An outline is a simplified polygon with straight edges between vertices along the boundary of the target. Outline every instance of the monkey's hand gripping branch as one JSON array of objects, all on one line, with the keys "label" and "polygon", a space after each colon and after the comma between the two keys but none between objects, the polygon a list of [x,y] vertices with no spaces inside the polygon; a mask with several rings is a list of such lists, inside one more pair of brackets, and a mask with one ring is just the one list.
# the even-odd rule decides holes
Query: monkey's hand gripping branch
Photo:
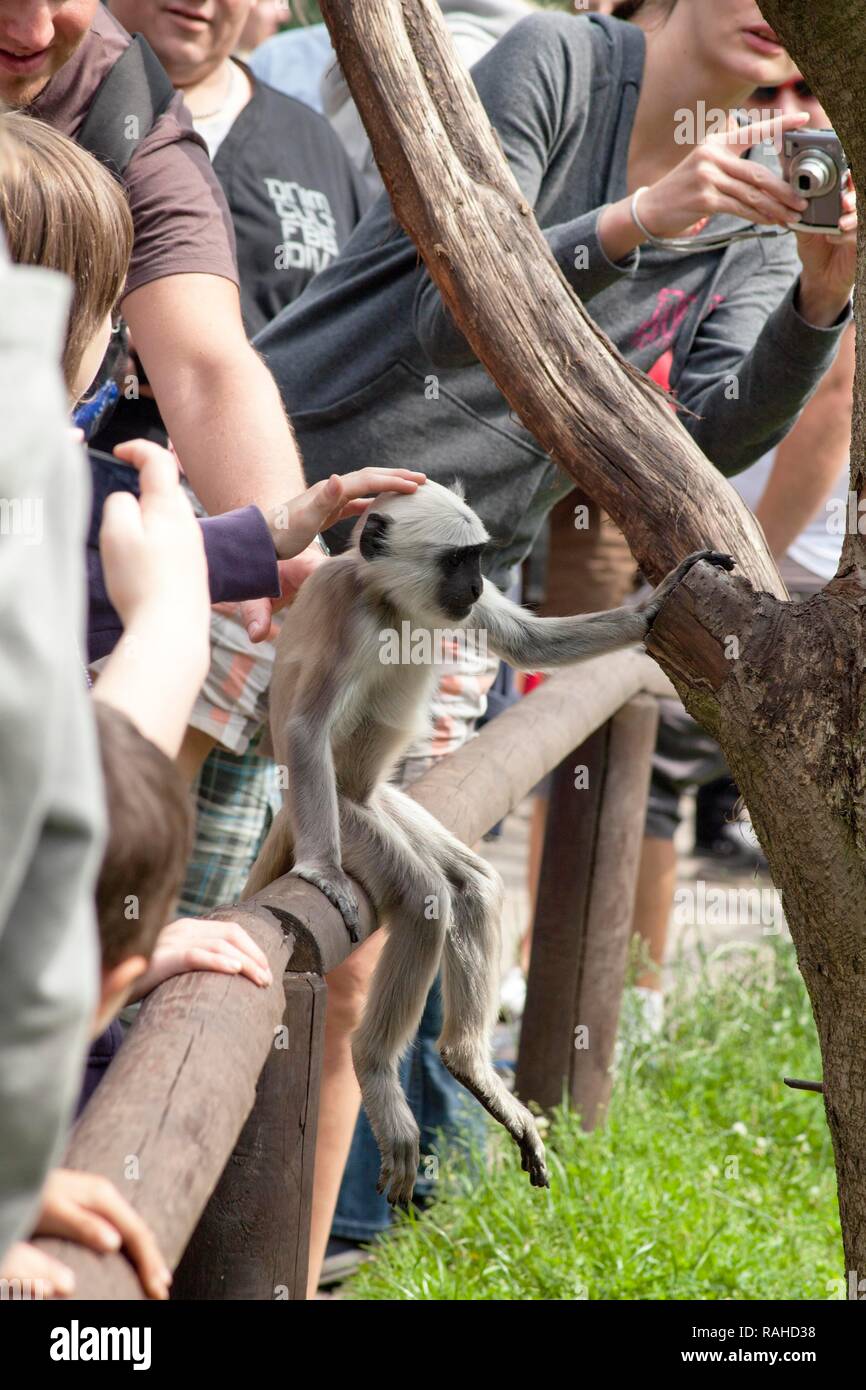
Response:
[{"label": "monkey's hand gripping branch", "polygon": [[698,562],[705,561],[714,567],[730,572],[735,566],[736,562],[730,555],[710,550],[701,550],[692,553],[677,565],[656,588],[646,602],[640,607],[647,619],[650,629],[662,606],[673,591]]}]

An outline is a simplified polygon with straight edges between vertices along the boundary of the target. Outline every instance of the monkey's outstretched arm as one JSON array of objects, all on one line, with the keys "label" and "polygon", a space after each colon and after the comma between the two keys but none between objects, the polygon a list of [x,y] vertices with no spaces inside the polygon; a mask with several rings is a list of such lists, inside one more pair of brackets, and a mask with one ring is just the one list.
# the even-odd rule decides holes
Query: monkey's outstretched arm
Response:
[{"label": "monkey's outstretched arm", "polygon": [[600,613],[561,618],[539,618],[502,596],[489,581],[485,580],[482,596],[473,609],[471,626],[486,631],[489,644],[497,654],[517,668],[535,669],[575,663],[628,646],[645,638],[663,602],[694,564],[701,560],[729,570],[735,562],[729,556],[706,550],[691,554],[676,567],[642,604],[634,607],[623,607]]}]

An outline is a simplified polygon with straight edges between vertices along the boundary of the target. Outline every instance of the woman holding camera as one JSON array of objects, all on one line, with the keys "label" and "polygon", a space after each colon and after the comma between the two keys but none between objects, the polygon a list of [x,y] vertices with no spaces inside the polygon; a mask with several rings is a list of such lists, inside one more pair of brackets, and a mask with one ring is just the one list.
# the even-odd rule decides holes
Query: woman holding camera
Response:
[{"label": "woman holding camera", "polygon": [[[753,0],[628,0],[619,10],[631,18],[541,13],[519,22],[473,70],[473,78],[514,173],[562,270],[594,318],[632,364],[647,371],[668,348],[674,350],[670,385],[686,408],[682,421],[723,473],[739,472],[782,438],[832,359],[847,318],[855,267],[854,203],[849,194],[838,237],[784,235],[740,240],[684,255],[652,239],[731,233],[752,222],[764,231],[780,231],[806,211],[807,202],[784,180],[775,151],[765,143],[807,124],[807,115],[785,115],[740,126],[736,116],[756,87],[776,83],[790,73],[790,62]],[[384,195],[360,223],[341,255],[259,338],[293,420],[310,477],[350,467],[366,445],[383,464],[400,464],[409,456],[433,478],[448,480],[458,466],[473,504],[499,543],[492,576],[501,581],[526,551],[556,496],[571,486],[518,423],[456,327],[408,238],[396,228]]]},{"label": "woman holding camera", "polygon": [[[779,83],[791,65],[753,0],[627,0],[618,17],[538,13],[518,23],[473,70],[473,80],[518,182],[563,273],[599,325],[634,366],[648,371],[664,353],[672,353],[670,384],[685,408],[681,421],[716,465],[728,475],[744,469],[782,438],[830,365],[848,320],[855,269],[854,199],[846,199],[838,237],[784,235],[725,241],[746,223],[778,232],[806,211],[806,203],[783,178],[776,153],[763,142],[807,125],[806,116],[782,116],[741,127],[735,115],[757,87]],[[574,488],[519,423],[452,320],[410,240],[397,227],[386,195],[364,217],[341,254],[258,338],[295,426],[309,480],[354,468],[360,453],[395,467],[408,461],[442,483],[458,475],[495,541],[486,570],[503,587],[556,501]],[[358,1106],[347,1043],[379,945],[374,937],[329,979],[331,1003],[315,1196],[312,1267],[322,1249]],[[588,580],[598,568],[602,577],[587,604],[572,596],[569,612],[619,603],[634,569],[624,545],[600,559],[610,527],[570,533],[569,545]],[[454,747],[459,723],[467,735],[475,723],[468,688],[453,668],[435,709]],[[366,1206],[348,1173],[353,1218],[334,1225],[345,1240],[367,1241],[387,1222],[372,1191]],[[668,237],[694,239],[712,232],[718,243],[683,254],[657,242]]]}]

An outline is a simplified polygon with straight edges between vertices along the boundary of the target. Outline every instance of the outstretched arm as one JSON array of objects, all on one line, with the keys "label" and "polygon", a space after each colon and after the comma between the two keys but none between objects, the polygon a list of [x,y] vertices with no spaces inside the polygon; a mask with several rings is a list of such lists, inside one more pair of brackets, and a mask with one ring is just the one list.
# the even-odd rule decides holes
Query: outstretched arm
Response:
[{"label": "outstretched arm", "polygon": [[501,595],[489,581],[485,580],[482,596],[472,612],[472,626],[486,631],[489,644],[498,655],[519,669],[540,669],[576,663],[604,653],[624,648],[644,639],[664,601],[694,564],[703,559],[721,568],[732,569],[734,562],[729,556],[707,550],[692,553],[676,567],[642,604],[634,607],[622,607],[600,613],[561,618],[539,618]]}]

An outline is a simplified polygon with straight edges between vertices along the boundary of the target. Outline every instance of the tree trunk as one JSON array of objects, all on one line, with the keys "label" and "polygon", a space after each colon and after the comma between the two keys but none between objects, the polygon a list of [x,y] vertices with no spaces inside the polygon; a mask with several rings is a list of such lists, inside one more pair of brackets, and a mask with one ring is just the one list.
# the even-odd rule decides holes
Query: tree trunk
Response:
[{"label": "tree trunk", "polygon": [[[757,524],[645,379],[628,367],[590,320],[560,273],[504,160],[483,110],[433,0],[322,0],[321,7],[398,218],[412,236],[459,327],[517,413],[543,447],[618,522],[643,570],[655,581],[689,550],[708,545],[731,551],[739,562],[735,577],[698,566],[668,601],[653,630],[651,649],[697,719],[718,737],[746,799],[780,893],[812,1002],[824,1061],[825,1105],[835,1151],[847,1269],[866,1274],[866,831],[864,823],[863,669],[866,663],[862,538],[848,537],[841,573],[822,593],[803,605],[789,605]],[[764,14],[783,36],[837,124],[860,187],[866,170],[866,136],[860,114],[866,75],[866,15],[861,0],[763,0]],[[863,488],[864,362],[860,352],[852,477]],[[866,257],[861,239],[860,280],[866,292]]]},{"label": "tree trunk", "polygon": [[[866,122],[863,117],[863,94],[866,83],[866,10],[861,0],[759,0],[763,14],[783,40],[802,73],[828,113],[851,163],[855,184],[862,190],[866,171]],[[866,334],[859,330],[851,458],[851,488],[862,500],[866,483],[866,356]],[[866,565],[866,522],[862,530],[854,529],[846,535],[840,571],[851,565]],[[866,222],[860,224],[858,247],[858,282],[862,286],[866,281]],[[862,289],[858,329],[863,310]]]},{"label": "tree trunk", "polygon": [[[866,529],[860,522],[846,534],[837,577],[811,603],[782,609],[787,628],[777,636],[764,613],[754,625],[750,656],[753,667],[739,719],[754,707],[753,724],[745,734],[736,728],[736,687],[727,698],[723,743],[736,779],[740,781],[779,888],[816,1019],[823,1060],[825,1107],[834,1147],[847,1271],[866,1274],[866,951],[866,834],[864,716]],[[866,134],[862,95],[866,81],[866,11],[861,0],[760,0],[761,7],[825,108],[846,150],[856,187],[863,188],[866,175]],[[866,223],[858,229],[857,359],[849,485],[861,504],[866,486],[866,376],[864,310],[866,283]]]}]

